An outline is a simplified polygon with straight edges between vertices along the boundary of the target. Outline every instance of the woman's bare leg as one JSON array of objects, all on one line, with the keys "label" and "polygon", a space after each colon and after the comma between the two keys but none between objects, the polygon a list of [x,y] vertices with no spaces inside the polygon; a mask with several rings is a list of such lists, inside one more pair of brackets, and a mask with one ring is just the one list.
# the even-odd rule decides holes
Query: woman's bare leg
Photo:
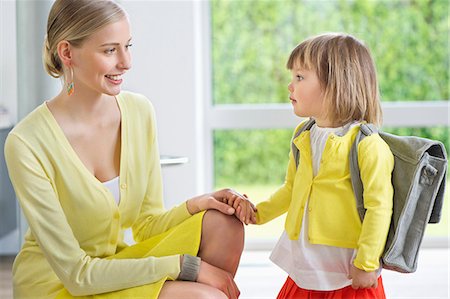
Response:
[{"label": "woman's bare leg", "polygon": [[243,249],[244,243],[244,231],[243,224],[234,216],[227,215],[215,210],[208,210],[205,214],[203,219],[202,234],[200,248],[198,254],[204,261],[212,265],[220,268],[230,273],[235,276]]},{"label": "woman's bare leg", "polygon": [[[198,254],[205,262],[229,272],[234,276],[237,270],[244,245],[244,231],[242,223],[234,216],[229,216],[215,210],[208,210],[205,214],[203,220],[201,242]],[[218,289],[208,285],[201,283],[182,281],[166,281],[157,299],[176,299],[180,298],[187,299],[193,298],[198,299],[227,299],[227,295]]]},{"label": "woman's bare leg", "polygon": [[217,289],[208,285],[200,283],[183,281],[166,281],[164,284],[158,297],[158,299],[228,299],[224,293]]}]

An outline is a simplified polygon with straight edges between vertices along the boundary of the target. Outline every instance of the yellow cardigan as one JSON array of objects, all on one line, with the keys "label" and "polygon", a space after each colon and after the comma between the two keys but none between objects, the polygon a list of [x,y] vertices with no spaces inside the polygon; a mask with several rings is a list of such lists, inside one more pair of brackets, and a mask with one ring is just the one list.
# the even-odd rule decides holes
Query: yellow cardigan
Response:
[{"label": "yellow cardigan", "polygon": [[[360,126],[355,126],[343,136],[331,134],[328,139],[323,153],[320,167],[317,177],[313,177],[310,141],[310,131],[305,131],[292,141],[300,149],[300,161],[297,171],[293,155],[291,150],[285,182],[268,200],[257,205],[257,224],[263,224],[284,213],[288,212],[285,224],[285,229],[290,239],[298,239],[300,231],[305,206],[309,197],[308,209],[309,219],[308,239],[311,243],[348,248],[354,248],[358,250],[354,265],[359,268],[368,271],[376,270],[379,266],[379,260],[385,244],[389,228],[393,204],[393,187],[391,183],[391,175],[394,163],[393,156],[388,146],[377,133],[364,139],[358,146],[358,159],[364,190],[364,205],[367,210],[362,225],[357,212],[356,203],[351,183],[349,164],[349,152]],[[301,123],[296,130],[305,123]]]},{"label": "yellow cardigan", "polygon": [[45,104],[40,105],[14,128],[8,137],[5,146],[5,154],[10,177],[29,226],[24,245],[16,259],[13,271],[14,292],[18,297],[32,285],[36,294],[42,294],[64,286],[72,295],[83,295],[114,291],[155,282],[165,277],[175,279],[180,272],[179,255],[136,259],[108,260],[103,258],[114,254],[126,246],[123,241],[123,231],[132,226],[135,241],[141,241],[163,232],[187,219],[190,215],[184,203],[166,212],[163,207],[161,174],[157,142],[154,110],[149,100],[140,95],[123,91],[117,98],[121,113],[120,203],[118,206],[111,193],[83,165]]}]

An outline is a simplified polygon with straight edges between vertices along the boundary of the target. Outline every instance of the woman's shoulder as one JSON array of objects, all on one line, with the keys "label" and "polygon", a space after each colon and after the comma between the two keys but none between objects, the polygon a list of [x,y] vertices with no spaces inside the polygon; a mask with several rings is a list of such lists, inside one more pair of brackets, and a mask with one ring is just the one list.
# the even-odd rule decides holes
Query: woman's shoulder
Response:
[{"label": "woman's shoulder", "polygon": [[18,122],[9,133],[5,141],[5,155],[13,153],[14,157],[20,150],[22,155],[33,147],[34,151],[38,147],[43,145],[48,146],[52,141],[48,132],[49,122],[45,109],[47,109],[44,102]]},{"label": "woman's shoulder", "polygon": [[46,117],[45,109],[46,109],[45,102],[37,107],[16,124],[12,130],[11,130],[10,134],[14,134],[20,136],[36,135],[36,132],[38,132],[47,124]]},{"label": "woman's shoulder", "polygon": [[155,110],[150,100],[145,96],[141,94],[128,91],[122,91],[117,98],[119,103],[120,108],[122,111],[122,117],[123,123],[125,123],[132,128],[139,130],[145,127],[154,127],[156,120]]},{"label": "woman's shoulder", "polygon": [[145,96],[141,94],[129,91],[122,91],[118,96],[118,100],[119,100],[121,105],[126,106],[128,110],[129,109],[142,112],[147,110],[149,111],[153,111],[154,109],[152,104],[150,100]]}]

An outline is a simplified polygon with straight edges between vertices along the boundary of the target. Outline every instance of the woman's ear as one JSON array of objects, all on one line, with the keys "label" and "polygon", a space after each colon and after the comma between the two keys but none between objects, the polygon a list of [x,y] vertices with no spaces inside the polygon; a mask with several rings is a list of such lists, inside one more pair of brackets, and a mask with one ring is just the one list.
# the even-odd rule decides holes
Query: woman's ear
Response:
[{"label": "woman's ear", "polygon": [[72,63],[72,47],[70,43],[68,41],[64,40],[62,41],[60,41],[57,46],[57,52],[60,59],[63,65],[68,66],[70,66]]}]

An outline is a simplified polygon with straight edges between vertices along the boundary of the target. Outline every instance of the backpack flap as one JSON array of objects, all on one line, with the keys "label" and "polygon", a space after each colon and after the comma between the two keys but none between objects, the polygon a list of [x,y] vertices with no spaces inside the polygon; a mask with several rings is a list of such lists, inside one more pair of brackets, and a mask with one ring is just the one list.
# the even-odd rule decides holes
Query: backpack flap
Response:
[{"label": "backpack flap", "polygon": [[[447,166],[447,161],[445,149],[442,143],[424,138],[399,136],[382,132],[378,133],[389,146],[394,156],[394,169],[392,175],[392,183],[394,187],[393,210],[391,224],[382,258],[382,263],[384,268],[406,273],[410,273],[416,271],[418,253],[427,222],[439,221],[442,206]],[[357,164],[357,143],[377,130],[374,126],[363,124],[351,152],[350,163],[351,175],[358,207],[360,215],[364,216],[363,199],[363,186],[359,174],[359,168]]]},{"label": "backpack flap", "polygon": [[439,218],[441,213],[447,165],[445,149],[441,143],[424,138],[414,137],[403,137],[381,132],[380,136],[388,143],[394,156],[395,164],[392,179],[394,190],[394,207],[389,234],[382,260],[385,268],[407,273],[416,272],[418,254],[427,223],[430,221],[433,209],[435,213],[435,218]]},{"label": "backpack flap", "polygon": [[[440,220],[444,197],[447,169],[447,159],[446,150],[443,144],[438,141],[412,136],[398,136],[380,131],[380,136],[387,142],[394,156],[396,163],[405,163],[402,167],[395,166],[394,173],[399,172],[398,182],[393,179],[393,184],[397,193],[399,187],[404,186],[409,187],[405,180],[411,181],[411,188],[416,184],[421,186],[425,189],[430,189],[434,191],[429,195],[433,204],[431,214],[428,219],[428,223],[438,223]],[[420,180],[416,181],[412,181],[411,174],[407,174],[407,178],[404,177],[405,173],[405,168],[415,169],[416,174]],[[401,190],[402,198],[409,196],[407,192],[417,192],[417,190]],[[422,166],[420,161],[426,161]],[[394,194],[394,200],[396,199]]]}]

